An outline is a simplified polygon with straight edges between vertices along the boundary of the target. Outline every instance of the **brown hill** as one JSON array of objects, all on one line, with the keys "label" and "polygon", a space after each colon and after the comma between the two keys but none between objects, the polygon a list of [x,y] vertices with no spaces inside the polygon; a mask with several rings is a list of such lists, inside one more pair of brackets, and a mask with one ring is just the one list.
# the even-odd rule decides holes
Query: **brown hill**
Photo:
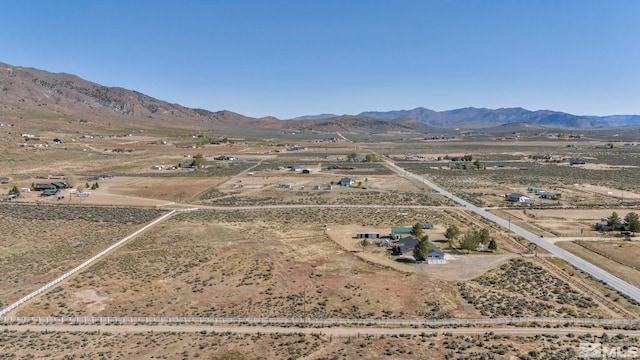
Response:
[{"label": "brown hill", "polygon": [[[38,118],[45,120],[77,120],[81,119],[122,125],[137,123],[143,123],[167,126],[202,126],[207,127],[216,123],[228,123],[247,126],[263,126],[263,121],[244,116],[230,111],[213,112],[200,109],[193,109],[159,100],[139,92],[117,87],[108,87],[88,81],[74,75],[62,73],[55,74],[37,69],[18,67],[0,63],[0,104],[4,109],[2,122],[15,122],[26,116],[27,119]],[[273,126],[273,121],[267,121],[269,125]]]},{"label": "brown hill", "polygon": [[390,121],[363,116],[344,115],[331,118],[318,120],[289,120],[281,122],[281,129],[290,131],[307,130],[322,132],[335,132],[365,134],[384,134],[413,133],[426,132],[431,128],[412,119],[402,119]]},{"label": "brown hill", "polygon": [[14,66],[0,63],[0,110],[0,122],[33,125],[58,129],[72,128],[77,121],[91,122],[96,126],[112,126],[182,127],[210,128],[217,125],[289,130],[295,131],[302,129],[315,131],[371,134],[402,133],[425,133],[431,128],[419,122],[408,118],[392,120],[378,119],[366,116],[342,116],[319,120],[296,120],[282,121],[270,116],[256,119],[226,110],[213,112],[208,110],[190,108],[177,104],[169,103],[132,90],[116,87],[108,87],[88,81],[74,75],[63,73],[56,74],[37,69]]}]

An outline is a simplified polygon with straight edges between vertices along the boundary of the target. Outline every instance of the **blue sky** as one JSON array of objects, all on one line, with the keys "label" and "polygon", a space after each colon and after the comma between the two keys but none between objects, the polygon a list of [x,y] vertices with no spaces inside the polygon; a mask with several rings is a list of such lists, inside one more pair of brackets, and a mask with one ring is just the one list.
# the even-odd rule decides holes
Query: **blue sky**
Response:
[{"label": "blue sky", "polygon": [[531,110],[548,109],[583,115],[640,114],[640,1],[516,1],[428,1],[389,0],[257,1],[133,0],[23,1],[3,1],[0,12],[0,62],[50,71],[71,73],[103,85],[125,87],[168,101],[215,111],[224,109],[255,117],[271,115],[283,119],[302,115],[323,113],[354,114],[364,111],[411,109],[420,106],[440,111],[464,107],[523,107]]}]

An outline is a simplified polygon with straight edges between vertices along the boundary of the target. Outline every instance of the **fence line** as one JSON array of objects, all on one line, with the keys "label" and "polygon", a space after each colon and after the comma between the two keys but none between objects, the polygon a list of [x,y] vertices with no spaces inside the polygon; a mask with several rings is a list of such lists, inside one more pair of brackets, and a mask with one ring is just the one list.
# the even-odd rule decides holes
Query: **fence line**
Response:
[{"label": "fence line", "polygon": [[229,318],[207,317],[203,318],[195,317],[6,317],[0,317],[0,323],[9,324],[73,324],[82,325],[109,324],[113,325],[138,324],[166,325],[175,324],[185,325],[190,324],[201,324],[220,325],[225,324],[248,325],[318,325],[325,326],[348,325],[409,326],[454,326],[505,325],[528,324],[532,323],[541,324],[565,324],[627,326],[640,326],[640,319],[612,319],[578,318],[528,317],[498,318],[468,319],[426,319],[422,320],[392,319],[327,319],[305,318]]},{"label": "fence line", "polygon": [[22,298],[1,311],[0,312],[0,318],[14,309],[51,288],[81,270],[90,265],[97,260],[131,239],[135,237],[149,228],[162,221],[175,213],[176,209],[158,218],[131,234],[105,249],[71,270],[51,282]]}]

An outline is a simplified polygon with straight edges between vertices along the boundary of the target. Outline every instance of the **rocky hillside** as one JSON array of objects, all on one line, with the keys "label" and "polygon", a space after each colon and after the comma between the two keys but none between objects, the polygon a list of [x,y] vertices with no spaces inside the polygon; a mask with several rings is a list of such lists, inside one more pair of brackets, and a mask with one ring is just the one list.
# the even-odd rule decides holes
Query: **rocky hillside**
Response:
[{"label": "rocky hillside", "polygon": [[220,122],[251,126],[273,126],[274,122],[271,118],[266,120],[255,119],[228,111],[213,112],[206,110],[189,108],[159,100],[139,92],[118,87],[108,87],[88,81],[74,75],[62,73],[56,74],[31,68],[17,67],[0,63],[0,105],[4,108],[3,117],[0,121],[10,122],[26,115],[36,118],[85,119],[106,121],[124,124],[138,121],[158,123],[164,125],[187,126],[191,125],[204,126]]}]

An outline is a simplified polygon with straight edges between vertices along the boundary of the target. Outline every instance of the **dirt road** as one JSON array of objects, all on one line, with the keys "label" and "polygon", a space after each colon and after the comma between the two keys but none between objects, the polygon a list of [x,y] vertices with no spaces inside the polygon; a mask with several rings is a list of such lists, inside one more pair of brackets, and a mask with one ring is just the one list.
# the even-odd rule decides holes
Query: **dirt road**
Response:
[{"label": "dirt road", "polygon": [[507,335],[527,335],[546,334],[551,335],[582,334],[599,334],[606,332],[613,334],[623,334],[627,336],[640,337],[640,330],[604,330],[600,328],[543,328],[521,327],[484,327],[462,328],[439,328],[435,329],[423,328],[336,327],[324,328],[315,328],[256,326],[169,325],[73,325],[67,324],[45,325],[12,325],[2,326],[2,328],[11,331],[30,332],[98,332],[121,333],[168,332],[179,332],[192,333],[205,331],[210,332],[226,332],[251,334],[264,333],[292,333],[321,334],[326,336],[347,337],[355,337],[361,335],[389,335],[433,333],[432,332],[458,334],[482,334],[490,332]]}]

